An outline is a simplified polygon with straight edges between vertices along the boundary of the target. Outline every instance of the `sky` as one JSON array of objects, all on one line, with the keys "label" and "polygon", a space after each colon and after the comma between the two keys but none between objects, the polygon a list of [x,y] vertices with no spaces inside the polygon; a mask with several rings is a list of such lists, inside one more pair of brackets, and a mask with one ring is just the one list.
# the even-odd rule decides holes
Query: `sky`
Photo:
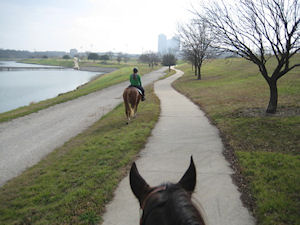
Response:
[{"label": "sky", "polygon": [[188,22],[192,15],[189,11],[193,5],[197,5],[200,0],[0,0],[0,49],[10,49],[36,51],[68,51],[74,48],[81,52],[105,52],[109,51],[136,54],[140,54],[149,51],[157,51],[158,34],[164,33],[170,39],[176,34],[178,23]]}]

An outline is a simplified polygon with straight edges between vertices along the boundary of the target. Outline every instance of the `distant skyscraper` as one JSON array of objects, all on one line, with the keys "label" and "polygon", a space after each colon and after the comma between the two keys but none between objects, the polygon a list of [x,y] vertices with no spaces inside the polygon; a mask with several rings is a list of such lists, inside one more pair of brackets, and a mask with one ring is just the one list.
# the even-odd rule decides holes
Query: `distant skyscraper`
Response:
[{"label": "distant skyscraper", "polygon": [[177,54],[179,51],[180,47],[180,43],[178,38],[174,37],[170,38],[172,39],[167,39],[166,35],[162,34],[161,33],[158,37],[158,53],[163,54],[170,53]]},{"label": "distant skyscraper", "polygon": [[165,35],[164,34],[160,34],[158,37],[158,52],[162,54],[165,52],[166,52],[167,48],[167,39]]},{"label": "distant skyscraper", "polygon": [[179,51],[180,47],[180,42],[178,37],[175,36],[173,37],[169,40],[168,40],[167,44],[168,42],[168,50],[175,54],[175,53]]}]

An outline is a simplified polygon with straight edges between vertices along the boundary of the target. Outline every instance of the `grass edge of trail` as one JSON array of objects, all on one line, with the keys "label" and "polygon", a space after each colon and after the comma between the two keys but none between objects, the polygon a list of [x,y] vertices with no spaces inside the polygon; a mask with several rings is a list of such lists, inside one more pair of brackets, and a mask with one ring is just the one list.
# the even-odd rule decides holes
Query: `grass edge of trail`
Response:
[{"label": "grass edge of trail", "polygon": [[147,101],[140,103],[137,115],[137,117],[126,126],[126,121],[123,104],[121,104],[82,133],[73,138],[62,146],[53,151],[36,165],[28,169],[21,175],[13,179],[0,188],[0,224],[95,224],[101,222],[102,218],[101,216],[107,203],[112,199],[113,193],[121,179],[127,174],[130,163],[136,159],[138,153],[145,145],[150,134],[158,119],[160,112],[160,103],[158,97],[153,93],[153,84],[146,87],[147,97]]}]

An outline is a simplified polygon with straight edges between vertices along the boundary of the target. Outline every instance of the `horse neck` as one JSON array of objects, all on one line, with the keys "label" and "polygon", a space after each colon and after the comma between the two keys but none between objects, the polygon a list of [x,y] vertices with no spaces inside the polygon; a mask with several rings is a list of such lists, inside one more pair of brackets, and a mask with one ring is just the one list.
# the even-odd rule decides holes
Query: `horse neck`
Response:
[{"label": "horse neck", "polygon": [[148,215],[148,221],[144,224],[147,225],[163,224],[166,225],[205,225],[202,218],[200,213],[191,201],[190,196],[180,187],[173,184],[169,184],[166,191],[157,195],[151,202],[148,207],[148,213],[146,208],[146,213],[150,214],[151,212],[156,214],[155,218],[151,218]]},{"label": "horse neck", "polygon": [[182,189],[180,188],[172,194],[170,205],[172,212],[176,214],[177,216],[177,221],[180,221],[179,225],[205,225],[204,221],[199,211],[192,202],[191,200],[191,196],[186,192]]}]

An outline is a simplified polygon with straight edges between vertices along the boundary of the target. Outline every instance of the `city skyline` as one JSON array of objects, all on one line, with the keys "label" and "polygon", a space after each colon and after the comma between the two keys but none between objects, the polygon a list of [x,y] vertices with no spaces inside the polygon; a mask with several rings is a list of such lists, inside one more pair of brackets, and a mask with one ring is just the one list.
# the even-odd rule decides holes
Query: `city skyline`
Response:
[{"label": "city skyline", "polygon": [[180,48],[180,41],[178,37],[176,37],[176,35],[169,39],[168,39],[166,35],[162,33],[158,37],[158,47],[157,52],[161,54],[171,53],[176,54],[179,52]]}]

